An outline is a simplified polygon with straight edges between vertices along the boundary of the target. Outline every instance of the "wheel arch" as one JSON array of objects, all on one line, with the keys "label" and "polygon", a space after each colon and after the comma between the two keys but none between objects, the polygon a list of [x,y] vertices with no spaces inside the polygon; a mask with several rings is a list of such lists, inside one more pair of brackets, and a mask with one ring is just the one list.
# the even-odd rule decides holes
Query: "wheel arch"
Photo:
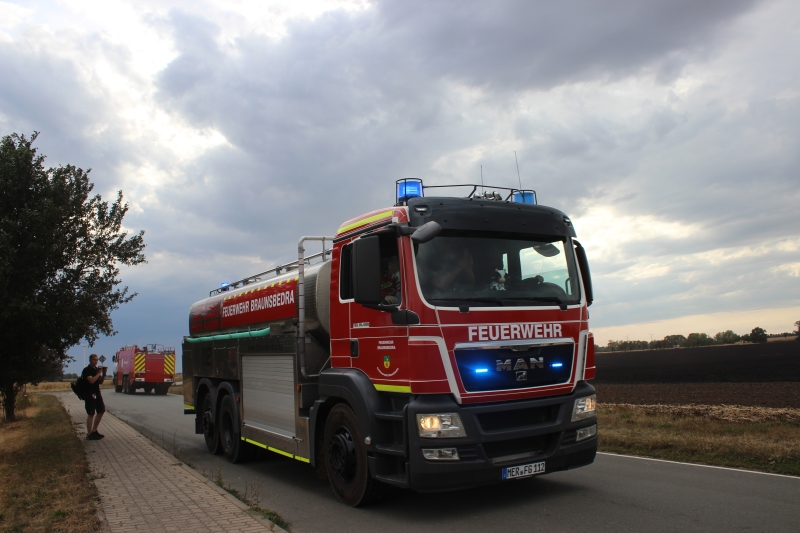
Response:
[{"label": "wheel arch", "polygon": [[372,452],[376,434],[379,432],[376,423],[376,418],[371,414],[380,411],[380,399],[379,394],[370,380],[361,370],[350,368],[334,368],[323,371],[319,378],[319,389],[320,399],[316,401],[310,412],[309,435],[310,444],[313,448],[310,453],[312,465],[316,467],[316,461],[324,435],[325,422],[332,408],[339,403],[345,403],[354,411],[361,432],[364,437],[371,437],[371,444],[364,444],[368,452]]}]

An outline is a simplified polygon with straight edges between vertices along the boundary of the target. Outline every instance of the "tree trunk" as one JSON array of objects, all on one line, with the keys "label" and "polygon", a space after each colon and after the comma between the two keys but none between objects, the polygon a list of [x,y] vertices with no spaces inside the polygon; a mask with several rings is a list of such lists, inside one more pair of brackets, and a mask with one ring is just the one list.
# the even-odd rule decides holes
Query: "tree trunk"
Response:
[{"label": "tree trunk", "polygon": [[4,386],[2,393],[3,406],[5,414],[5,421],[11,421],[15,420],[15,411],[16,395],[18,391],[18,386],[17,388],[13,382]]}]

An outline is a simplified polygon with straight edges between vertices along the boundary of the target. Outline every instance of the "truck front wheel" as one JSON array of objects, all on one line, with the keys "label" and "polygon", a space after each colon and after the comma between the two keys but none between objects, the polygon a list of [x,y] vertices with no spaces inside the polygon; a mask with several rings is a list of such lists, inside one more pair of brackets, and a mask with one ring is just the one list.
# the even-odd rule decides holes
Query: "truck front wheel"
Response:
[{"label": "truck front wheel", "polygon": [[201,411],[203,434],[206,445],[210,452],[215,455],[220,453],[221,451],[220,441],[212,410],[212,401],[211,394],[207,393],[203,398]]},{"label": "truck front wheel", "polygon": [[220,408],[220,438],[222,449],[230,463],[240,463],[245,461],[249,458],[250,446],[241,440],[241,429],[237,427],[235,414],[236,408],[235,402],[230,395],[226,395],[222,400]]},{"label": "truck front wheel", "polygon": [[366,451],[355,414],[348,405],[341,403],[332,408],[326,421],[324,436],[324,459],[329,481],[336,497],[343,503],[355,507],[378,501],[385,493],[387,486],[372,478],[369,471]]},{"label": "truck front wheel", "polygon": [[122,388],[123,389],[121,384],[118,385],[118,378],[117,374],[114,374],[113,378],[114,382],[114,389],[115,393],[119,393],[122,392]]}]

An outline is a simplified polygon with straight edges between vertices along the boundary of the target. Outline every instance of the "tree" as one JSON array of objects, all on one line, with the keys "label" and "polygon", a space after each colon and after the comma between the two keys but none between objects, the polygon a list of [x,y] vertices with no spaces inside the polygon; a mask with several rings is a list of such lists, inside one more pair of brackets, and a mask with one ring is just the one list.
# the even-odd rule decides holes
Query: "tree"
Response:
[{"label": "tree", "polygon": [[795,332],[796,335],[800,336],[800,320],[799,320],[794,323],[794,324],[796,327],[797,328]]},{"label": "tree", "polygon": [[749,340],[753,343],[766,343],[768,340],[768,336],[765,329],[759,327],[755,327],[749,335]]},{"label": "tree", "polygon": [[679,346],[685,346],[687,341],[686,337],[682,335],[667,335],[664,339],[670,347]]},{"label": "tree", "polygon": [[731,330],[727,330],[723,332],[718,332],[714,337],[715,341],[719,344],[732,344],[738,342],[742,338]]},{"label": "tree", "polygon": [[713,340],[705,333],[690,333],[686,341],[686,347],[693,347],[704,346],[708,345],[713,344]]},{"label": "tree", "polygon": [[0,143],[0,395],[7,420],[13,420],[16,395],[25,383],[36,383],[70,358],[65,353],[83,338],[92,346],[99,335],[115,335],[110,313],[134,297],[125,286],[120,288],[119,265],[133,266],[145,262],[143,232],[130,236],[122,228],[122,221],[128,209],[120,191],[112,204],[103,201],[100,195],[90,196],[93,186],[88,177],[89,172],[70,165],[44,169],[44,158],[31,146],[39,134],[35,132],[30,138],[15,134],[3,137]]}]

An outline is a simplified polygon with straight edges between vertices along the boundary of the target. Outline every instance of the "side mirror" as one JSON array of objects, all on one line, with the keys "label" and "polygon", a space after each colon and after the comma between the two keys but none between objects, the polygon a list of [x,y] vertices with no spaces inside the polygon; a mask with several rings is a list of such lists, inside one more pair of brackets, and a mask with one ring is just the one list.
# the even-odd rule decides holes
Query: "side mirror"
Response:
[{"label": "side mirror", "polygon": [[112,357],[112,362],[116,362],[116,355],[115,355],[113,356]]},{"label": "side mirror", "polygon": [[430,221],[418,228],[411,236],[411,240],[417,243],[424,243],[428,242],[440,234],[443,228],[435,221]]},{"label": "side mirror", "polygon": [[575,245],[575,249],[577,257],[579,268],[586,294],[587,305],[591,305],[593,301],[593,291],[590,271],[587,257],[584,249],[580,243],[576,241],[573,241]]},{"label": "side mirror", "polygon": [[352,278],[353,298],[356,303],[367,305],[379,305],[381,301],[380,249],[378,236],[369,236],[357,240],[353,243],[352,254]]}]

